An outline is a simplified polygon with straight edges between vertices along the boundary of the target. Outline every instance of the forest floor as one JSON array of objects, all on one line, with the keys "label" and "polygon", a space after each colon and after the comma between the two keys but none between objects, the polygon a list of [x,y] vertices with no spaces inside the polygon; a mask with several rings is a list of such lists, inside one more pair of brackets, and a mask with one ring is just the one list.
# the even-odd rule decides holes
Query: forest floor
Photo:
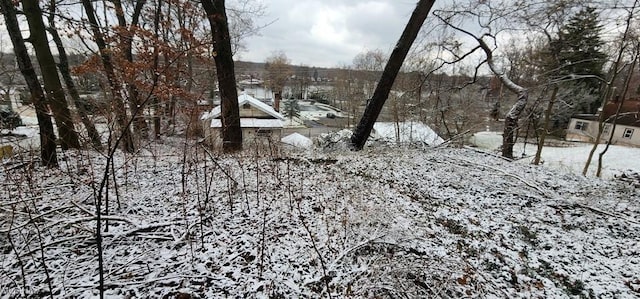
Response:
[{"label": "forest floor", "polygon": [[[522,163],[509,162],[495,156],[470,149],[378,146],[355,152],[339,148],[298,151],[284,149],[267,154],[249,152],[226,156],[208,153],[199,145],[168,138],[163,143],[150,144],[132,156],[117,152],[111,166],[102,154],[86,151],[65,151],[59,170],[44,169],[24,155],[6,163],[0,171],[0,298],[78,297],[90,298],[99,296],[99,257],[101,252],[105,296],[109,298],[390,298],[449,298],[472,297],[501,298],[637,298],[640,294],[640,184],[637,177],[598,179]],[[96,241],[96,224],[101,224],[101,246]],[[97,198],[101,198],[101,222],[97,222]],[[103,180],[106,166],[116,171]]]}]

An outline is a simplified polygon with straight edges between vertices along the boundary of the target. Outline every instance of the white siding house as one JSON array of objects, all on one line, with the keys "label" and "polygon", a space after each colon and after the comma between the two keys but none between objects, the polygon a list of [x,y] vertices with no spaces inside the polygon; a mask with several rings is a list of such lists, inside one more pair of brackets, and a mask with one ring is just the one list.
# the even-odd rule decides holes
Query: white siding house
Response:
[{"label": "white siding house", "polygon": [[[630,146],[640,147],[640,119],[638,113],[626,113],[617,119],[615,129],[612,133],[613,126],[611,118],[604,124],[603,131],[600,142],[607,142],[613,133],[612,144]],[[569,141],[593,142],[597,136],[599,123],[597,115],[575,115],[570,120],[565,139]]]},{"label": "white siding house", "polygon": [[[243,93],[238,98],[240,117],[240,121],[243,134],[243,143],[250,145],[251,143],[256,142],[264,143],[273,141],[279,142],[282,132],[284,117],[270,106],[251,96]],[[222,130],[221,111],[221,105],[213,108],[210,112],[206,112],[202,115],[201,119],[204,123],[205,142],[214,146],[220,146],[222,143],[221,128]]]}]

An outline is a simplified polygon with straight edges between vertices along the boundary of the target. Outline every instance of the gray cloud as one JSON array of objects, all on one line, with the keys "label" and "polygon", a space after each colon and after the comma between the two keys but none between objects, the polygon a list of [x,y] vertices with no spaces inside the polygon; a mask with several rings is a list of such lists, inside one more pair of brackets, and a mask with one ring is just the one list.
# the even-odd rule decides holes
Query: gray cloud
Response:
[{"label": "gray cloud", "polygon": [[264,61],[272,52],[282,50],[294,64],[303,64],[311,66],[332,67],[342,64],[349,64],[358,53],[368,49],[380,49],[387,52],[394,46],[417,2],[408,0],[348,0],[344,1],[332,0],[273,0],[264,2],[267,9],[266,16],[256,21],[260,24],[273,23],[262,30],[260,36],[251,37],[245,40],[247,50],[239,54],[238,59],[259,62]]}]

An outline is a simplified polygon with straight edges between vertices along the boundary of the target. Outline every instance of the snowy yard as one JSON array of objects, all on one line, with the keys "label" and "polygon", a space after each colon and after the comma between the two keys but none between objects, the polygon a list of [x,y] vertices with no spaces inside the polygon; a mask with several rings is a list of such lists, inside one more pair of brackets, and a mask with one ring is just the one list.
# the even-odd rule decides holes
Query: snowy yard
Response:
[{"label": "snowy yard", "polygon": [[[592,179],[519,163],[510,162],[466,149],[381,147],[360,152],[340,151],[312,151],[284,153],[277,156],[251,156],[210,157],[193,145],[186,148],[176,140],[174,144],[152,145],[135,156],[116,155],[116,184],[111,176],[102,222],[105,293],[108,298],[206,298],[289,298],[312,297],[350,298],[433,297],[561,298],[565,297],[636,298],[640,295],[640,189],[630,181]],[[12,169],[6,166],[0,173],[4,191],[0,195],[1,298],[54,296],[87,298],[98,296],[98,248],[95,237],[96,221],[95,195],[105,166],[105,158],[92,152],[68,152],[60,171],[30,166]]]},{"label": "snowy yard", "polygon": [[[541,156],[544,166],[553,168],[565,173],[582,174],[583,169],[593,144],[575,142],[563,147],[544,146]],[[633,148],[629,147],[612,145],[603,157],[603,163],[602,178],[609,178],[640,171],[640,148]],[[483,149],[498,152],[502,142],[502,137],[500,132],[480,132],[475,134],[469,141]],[[517,143],[514,147],[514,155],[517,156],[524,154],[525,158],[518,160],[519,163],[528,164],[532,162],[536,152],[537,144],[529,144]],[[598,156],[605,148],[605,144],[599,144],[596,150],[588,174],[590,176],[595,176],[598,160]]]}]

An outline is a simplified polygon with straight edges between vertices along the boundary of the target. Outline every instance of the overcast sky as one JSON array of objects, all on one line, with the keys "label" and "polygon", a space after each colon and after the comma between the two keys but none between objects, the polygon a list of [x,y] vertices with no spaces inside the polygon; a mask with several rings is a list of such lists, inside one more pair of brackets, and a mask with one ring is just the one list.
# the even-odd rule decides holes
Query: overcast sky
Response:
[{"label": "overcast sky", "polygon": [[379,49],[389,53],[400,36],[417,2],[416,0],[265,0],[266,14],[262,19],[257,20],[258,25],[274,22],[261,30],[260,36],[251,37],[245,40],[247,50],[241,53],[237,58],[244,61],[262,62],[275,51],[283,51],[293,64],[323,67],[334,67],[343,64],[351,64],[354,57],[359,53],[368,50]]}]

